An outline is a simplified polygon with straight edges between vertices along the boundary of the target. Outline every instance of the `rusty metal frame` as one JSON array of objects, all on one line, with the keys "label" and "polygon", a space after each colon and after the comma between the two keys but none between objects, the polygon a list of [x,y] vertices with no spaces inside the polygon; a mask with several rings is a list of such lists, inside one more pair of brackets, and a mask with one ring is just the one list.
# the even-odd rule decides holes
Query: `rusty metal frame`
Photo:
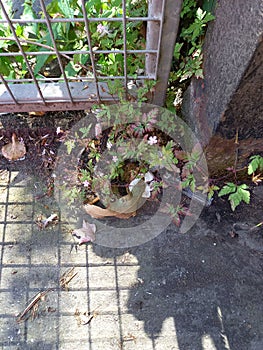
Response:
[{"label": "rusty metal frame", "polygon": [[[126,17],[126,1],[122,0],[122,16],[114,18],[88,18],[85,6],[85,0],[81,0],[83,18],[50,18],[43,0],[39,0],[42,11],[45,15],[44,19],[32,19],[31,23],[45,23],[50,35],[53,47],[33,42],[46,51],[29,52],[23,51],[22,42],[33,43],[29,40],[21,40],[17,37],[14,24],[18,23],[23,24],[29,21],[20,18],[14,19],[9,18],[2,1],[0,0],[0,9],[4,15],[4,19],[0,19],[0,23],[8,24],[12,33],[13,37],[7,38],[0,37],[0,40],[13,40],[18,46],[20,52],[0,52],[0,58],[6,56],[22,56],[25,61],[30,77],[19,79],[6,79],[0,71],[0,112],[21,112],[42,110],[85,109],[99,102],[109,102],[116,101],[116,96],[110,95],[106,80],[121,80],[127,92],[128,81],[136,79],[129,75],[127,64],[127,54],[145,55],[145,69],[144,74],[136,76],[137,81],[156,80],[161,82],[168,77],[161,76],[162,71],[158,67],[159,62],[162,61],[162,40],[166,19],[165,13],[171,13],[171,9],[167,9],[167,3],[177,10],[177,16],[179,17],[178,5],[171,0],[149,0],[148,17]],[[60,22],[65,23],[73,23],[80,22],[84,23],[88,42],[88,50],[64,51],[58,51],[51,24]],[[123,50],[93,50],[89,26],[90,22],[110,22],[114,21],[122,23],[123,35]],[[58,78],[36,78],[27,56],[56,55],[62,76]],[[88,54],[91,60],[92,72],[92,77],[67,77],[65,73],[61,59],[64,55],[67,59],[71,54]],[[124,59],[123,75],[117,76],[100,76],[96,70],[95,56],[99,54],[108,54],[115,53],[122,54]],[[146,48],[131,50],[127,49],[126,30],[127,22],[143,21],[147,23]],[[160,94],[158,88],[155,94]],[[172,36],[176,36],[176,29]],[[181,0],[178,1],[180,9]]]},{"label": "rusty metal frame", "polygon": [[[160,23],[161,29],[160,28],[161,35],[156,34],[156,29],[153,33],[155,34],[149,33],[149,38],[154,36],[157,41],[157,37],[159,38],[158,49],[158,58],[156,64],[156,78],[157,82],[155,88],[155,93],[151,102],[156,105],[163,106],[165,102],[166,94],[169,78],[174,50],[180,19],[180,14],[183,0],[166,0],[165,5],[162,10],[163,19]],[[154,7],[154,11],[160,11],[160,5],[158,0],[151,0],[152,6]]]}]

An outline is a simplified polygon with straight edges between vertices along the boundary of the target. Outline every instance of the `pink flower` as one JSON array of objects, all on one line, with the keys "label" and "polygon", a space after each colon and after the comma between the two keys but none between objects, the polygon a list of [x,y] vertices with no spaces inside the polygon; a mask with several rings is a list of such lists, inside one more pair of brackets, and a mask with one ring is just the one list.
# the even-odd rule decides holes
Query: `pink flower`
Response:
[{"label": "pink flower", "polygon": [[117,156],[113,156],[112,159],[112,160],[115,164],[118,160],[118,157]]},{"label": "pink flower", "polygon": [[100,23],[100,24],[97,25],[97,33],[101,34],[100,35],[101,38],[103,36],[110,33],[109,32],[108,26],[105,26]]},{"label": "pink flower", "polygon": [[153,145],[159,142],[158,141],[158,140],[156,136],[150,136],[148,142],[149,145]]},{"label": "pink flower", "polygon": [[83,183],[83,186],[86,187],[90,186],[90,182],[87,180],[86,179]]}]

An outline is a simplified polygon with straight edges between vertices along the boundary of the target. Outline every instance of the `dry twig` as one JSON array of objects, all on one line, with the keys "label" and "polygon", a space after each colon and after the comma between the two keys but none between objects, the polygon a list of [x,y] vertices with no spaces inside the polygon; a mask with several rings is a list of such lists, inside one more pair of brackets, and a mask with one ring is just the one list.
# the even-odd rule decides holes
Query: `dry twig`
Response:
[{"label": "dry twig", "polygon": [[60,281],[60,285],[61,289],[65,289],[67,292],[69,289],[68,285],[71,280],[77,275],[77,272],[74,272],[74,267],[73,267],[68,271],[67,271],[61,276]]},{"label": "dry twig", "polygon": [[25,321],[30,316],[29,313],[31,313],[33,319],[35,318],[37,313],[39,302],[42,300],[44,300],[45,296],[51,291],[54,289],[48,289],[48,290],[40,292],[39,292],[35,295],[31,301],[21,313],[17,316],[17,320],[15,320],[19,323]]}]

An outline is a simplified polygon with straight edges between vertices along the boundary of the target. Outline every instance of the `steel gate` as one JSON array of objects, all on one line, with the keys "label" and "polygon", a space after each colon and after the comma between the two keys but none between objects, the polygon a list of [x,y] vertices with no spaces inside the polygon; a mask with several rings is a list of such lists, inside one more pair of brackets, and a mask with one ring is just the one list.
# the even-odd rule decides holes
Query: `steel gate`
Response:
[{"label": "steel gate", "polygon": [[[116,101],[117,96],[110,93],[109,84],[119,80],[126,91],[147,81],[157,81],[151,103],[163,105],[165,95],[181,9],[181,0],[149,0],[146,15],[134,16],[132,12],[127,14],[127,4],[137,6],[140,1],[132,0],[120,1],[120,6],[116,10],[116,16],[110,17],[103,17],[103,11],[96,17],[89,16],[87,11],[90,1],[80,0],[56,0],[62,4],[76,3],[79,11],[77,15],[72,11],[68,11],[68,16],[57,14],[50,14],[50,9],[44,0],[34,0],[42,13],[37,16],[29,15],[17,18],[8,13],[7,4],[10,0],[0,0],[0,112],[18,112],[56,110],[85,109],[98,102],[109,102]],[[86,39],[83,48],[74,49],[62,48],[57,33],[58,26],[71,26],[85,34]],[[118,26],[122,34],[122,42],[118,46],[106,49],[95,47],[93,42],[94,28],[101,38],[111,34],[110,29],[112,25]],[[110,57],[118,57],[119,65],[115,75],[111,72],[101,73],[99,62],[100,57]],[[135,47],[127,40],[127,36],[131,29],[139,26],[145,27],[144,38],[140,43],[139,47]],[[21,37],[21,31],[28,25],[41,28],[48,39],[38,40],[33,36]],[[56,67],[59,73],[55,75],[40,71],[51,56],[51,62],[56,63]],[[81,74],[71,69],[67,68],[69,64],[80,67]],[[14,73],[21,67],[25,70],[23,75]],[[108,7],[113,1],[101,0],[101,6],[106,3]],[[140,65],[136,71],[133,62],[139,61]],[[30,7],[30,0],[25,0]],[[9,66],[14,67],[12,73]],[[38,49],[32,51],[32,46]],[[9,36],[4,35],[8,30]],[[35,69],[42,65],[41,69]]]}]

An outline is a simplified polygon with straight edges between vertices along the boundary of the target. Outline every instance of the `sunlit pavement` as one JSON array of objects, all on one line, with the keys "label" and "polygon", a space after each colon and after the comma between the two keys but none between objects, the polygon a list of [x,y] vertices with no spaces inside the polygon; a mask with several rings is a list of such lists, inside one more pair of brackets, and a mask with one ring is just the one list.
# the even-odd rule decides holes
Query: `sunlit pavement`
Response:
[{"label": "sunlit pavement", "polygon": [[[129,289],[138,283],[137,274],[139,268],[137,259],[127,252],[120,256],[103,258],[93,253],[91,246],[72,247],[71,233],[67,231],[67,226],[60,222],[55,225],[51,224],[44,229],[40,229],[36,222],[40,215],[48,216],[52,212],[59,212],[57,207],[51,207],[43,201],[41,205],[34,199],[31,187],[31,180],[18,180],[19,173],[2,172],[0,187],[1,256],[0,331],[0,345],[2,349],[104,349],[164,349],[163,344],[169,349],[176,349],[176,337],[172,319],[166,321],[159,339],[153,341],[145,333],[143,329],[143,322],[135,319],[132,315],[128,314],[126,305]],[[31,309],[24,319],[20,320],[19,315],[39,292],[45,291],[51,289],[47,294],[44,300],[40,300],[34,317]],[[61,290],[60,279],[63,273],[67,273],[72,267],[76,276],[68,283],[68,290]]]},{"label": "sunlit pavement", "polygon": [[[263,321],[262,286],[258,268],[253,268],[253,259],[248,261],[247,270],[251,269],[251,279],[247,280],[242,276],[245,268],[239,269],[239,262],[245,254],[242,247],[238,256],[228,247],[210,238],[212,230],[203,231],[196,239],[183,235],[176,238],[174,232],[168,229],[167,234],[137,248],[117,250],[105,248],[90,244],[75,248],[68,223],[60,217],[58,205],[51,197],[38,198],[42,184],[35,179],[25,178],[18,172],[0,171],[0,211],[1,245],[0,286],[0,348],[6,350],[24,350],[28,349],[47,350],[108,350],[112,349],[175,350],[219,350],[223,349],[258,350],[263,348],[262,325]],[[56,213],[59,219],[43,227],[40,220]],[[196,230],[201,230],[200,223]]]}]

